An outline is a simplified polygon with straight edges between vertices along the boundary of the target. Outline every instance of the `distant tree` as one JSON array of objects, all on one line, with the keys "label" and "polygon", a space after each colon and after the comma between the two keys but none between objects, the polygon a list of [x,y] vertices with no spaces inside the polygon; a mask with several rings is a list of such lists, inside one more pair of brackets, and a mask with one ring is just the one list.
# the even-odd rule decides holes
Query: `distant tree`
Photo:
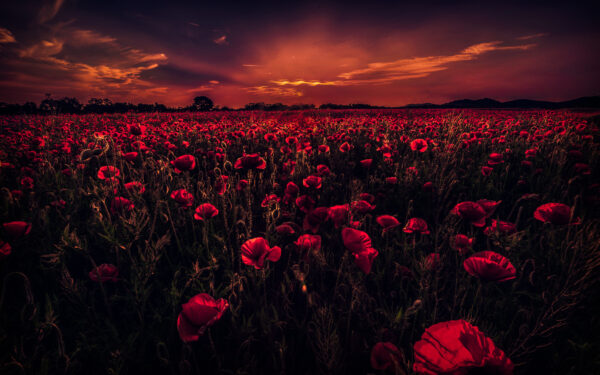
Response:
[{"label": "distant tree", "polygon": [[213,107],[214,103],[211,99],[205,96],[198,96],[193,99],[195,100],[194,101],[193,106],[195,110],[200,111],[210,111]]}]

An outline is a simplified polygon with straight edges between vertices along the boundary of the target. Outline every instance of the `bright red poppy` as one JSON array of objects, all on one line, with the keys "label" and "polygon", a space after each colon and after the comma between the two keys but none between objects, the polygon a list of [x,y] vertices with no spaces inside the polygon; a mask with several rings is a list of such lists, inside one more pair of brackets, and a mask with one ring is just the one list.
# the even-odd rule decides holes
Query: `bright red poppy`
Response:
[{"label": "bright red poppy", "polygon": [[481,199],[475,202],[480,205],[484,210],[486,213],[486,218],[488,218],[493,215],[494,212],[497,207],[502,201],[496,201],[485,199]]},{"label": "bright red poppy", "polygon": [[246,241],[241,248],[242,256],[242,260],[244,264],[253,266],[257,269],[262,269],[264,266],[265,259],[275,262],[279,260],[281,256],[281,248],[277,246],[271,248],[266,240],[260,236]]},{"label": "bright red poppy", "polygon": [[216,300],[207,293],[201,293],[193,297],[186,303],[182,305],[182,311],[179,315],[177,321],[177,327],[180,338],[185,342],[197,341],[200,336],[204,334],[207,328],[215,324],[222,316],[229,306],[228,300],[222,299]]},{"label": "bright red poppy", "polygon": [[185,189],[179,189],[174,191],[173,191],[170,196],[173,199],[181,206],[179,207],[187,208],[192,206],[193,204],[194,198],[192,194],[190,193]]},{"label": "bright red poppy", "polygon": [[499,282],[508,281],[516,278],[516,269],[506,257],[492,251],[483,251],[474,254],[464,261],[463,266],[468,273],[481,279],[487,281],[495,281]]},{"label": "bright red poppy", "polygon": [[100,180],[104,180],[114,178],[120,176],[120,170],[117,168],[113,166],[104,166],[99,169],[97,176]]},{"label": "bright red poppy", "polygon": [[400,223],[394,216],[388,215],[381,215],[376,218],[377,223],[381,226],[383,227],[383,232],[384,234],[391,229],[400,225]]},{"label": "bright red poppy", "polygon": [[308,188],[319,189],[322,187],[322,178],[314,175],[311,175],[304,179],[303,180],[303,185]]},{"label": "bright red poppy", "polygon": [[503,157],[503,155],[499,153],[491,153],[488,158],[488,162],[487,160],[488,165],[495,165],[500,164],[504,162]]},{"label": "bright red poppy", "polygon": [[89,272],[89,276],[92,281],[99,282],[103,283],[108,281],[113,282],[118,282],[117,276],[118,278],[118,271],[117,267],[111,264],[101,264]]},{"label": "bright red poppy", "polygon": [[363,215],[374,210],[376,206],[369,203],[368,201],[364,200],[358,200],[360,201],[356,201],[352,202],[352,211],[357,213]]},{"label": "bright red poppy", "polygon": [[294,243],[296,245],[297,249],[304,257],[306,260],[310,254],[315,254],[321,250],[321,236],[317,235],[308,234],[304,234],[299,237]]},{"label": "bright red poppy", "polygon": [[581,223],[581,219],[579,218],[571,220],[571,207],[564,204],[558,203],[547,203],[540,206],[535,210],[534,214],[534,218],[545,223],[551,223],[555,225],[565,225],[569,224],[576,225]]},{"label": "bright red poppy", "polygon": [[196,164],[195,157],[192,155],[183,155],[170,162],[175,168],[175,173],[179,173],[183,171],[189,171],[194,169]]},{"label": "bright red poppy", "polygon": [[414,344],[415,361],[412,369],[418,374],[432,375],[445,374],[466,374],[471,371],[475,372],[505,375],[512,375],[514,365],[501,349],[496,347],[492,340],[484,335],[478,328],[463,320],[455,320],[435,324],[426,329],[419,341]]},{"label": "bright red poppy", "polygon": [[469,201],[465,201],[457,204],[451,211],[451,214],[457,215],[469,222],[473,225],[477,227],[483,227],[485,224],[485,220],[487,216],[486,212],[483,207],[479,204],[474,202]]},{"label": "bright red poppy", "polygon": [[347,249],[354,253],[357,253],[367,248],[372,247],[371,240],[367,233],[362,231],[350,228],[343,228],[342,231],[342,237],[344,245]]},{"label": "bright red poppy", "polygon": [[234,167],[236,169],[257,169],[264,170],[266,167],[266,163],[265,159],[261,157],[257,152],[253,154],[246,154],[236,160]]},{"label": "bright red poppy", "polygon": [[410,143],[410,147],[412,151],[425,152],[427,149],[428,145],[426,140],[422,139],[415,139]]},{"label": "bright red poppy", "polygon": [[417,232],[421,234],[430,234],[426,221],[420,218],[411,218],[407,223],[404,228],[403,231],[406,233],[415,233]]},{"label": "bright red poppy", "polygon": [[209,203],[204,203],[199,206],[195,209],[194,218],[195,219],[204,221],[216,216],[219,212],[217,208],[213,205]]},{"label": "bright red poppy", "polygon": [[348,204],[344,204],[342,205],[338,205],[330,207],[328,211],[329,219],[331,219],[334,224],[335,228],[338,228],[343,225],[347,223],[349,219],[349,213],[350,209]]},{"label": "bright red poppy", "polygon": [[493,168],[487,166],[483,166],[482,165],[481,170],[482,175],[487,177],[488,176],[492,173],[493,169]]},{"label": "bright red poppy", "polygon": [[9,243],[4,241],[0,239],[0,259],[1,259],[11,254],[11,249],[12,249]]}]

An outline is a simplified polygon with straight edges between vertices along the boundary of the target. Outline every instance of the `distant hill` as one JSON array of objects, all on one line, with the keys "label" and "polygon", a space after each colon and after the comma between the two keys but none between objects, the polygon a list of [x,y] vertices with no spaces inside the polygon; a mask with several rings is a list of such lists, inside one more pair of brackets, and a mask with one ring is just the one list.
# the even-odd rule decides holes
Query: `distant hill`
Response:
[{"label": "distant hill", "polygon": [[410,104],[401,108],[497,108],[520,109],[552,109],[575,108],[600,108],[600,96],[592,96],[590,97],[583,97],[573,100],[558,102],[532,100],[528,99],[521,99],[503,102],[488,98],[474,100],[468,99],[455,100],[447,103],[438,105],[430,103],[416,104]]}]

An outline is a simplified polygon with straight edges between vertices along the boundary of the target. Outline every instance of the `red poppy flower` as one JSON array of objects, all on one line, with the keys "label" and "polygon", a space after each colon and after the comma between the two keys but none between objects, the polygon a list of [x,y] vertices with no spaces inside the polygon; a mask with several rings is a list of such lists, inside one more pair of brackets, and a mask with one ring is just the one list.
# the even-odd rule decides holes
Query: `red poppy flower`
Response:
[{"label": "red poppy flower", "polygon": [[486,162],[490,165],[495,165],[500,164],[504,162],[503,157],[503,155],[499,153],[491,153],[488,158],[488,162]]},{"label": "red poppy flower", "polygon": [[249,181],[244,179],[242,179],[238,181],[236,188],[237,191],[241,191],[245,189],[249,184]]},{"label": "red poppy flower", "polygon": [[21,187],[26,190],[32,190],[34,186],[34,182],[33,178],[29,177],[30,176],[26,176],[21,178],[20,183]]},{"label": "red poppy flower", "polygon": [[118,196],[113,199],[110,206],[110,210],[113,215],[121,214],[122,213],[129,212],[133,210],[134,206],[133,202],[128,199],[127,198]]},{"label": "red poppy flower", "polygon": [[300,253],[304,254],[304,257],[307,258],[309,254],[314,253],[312,254],[319,252],[321,249],[321,236],[317,235],[308,234],[304,234],[299,237],[294,243],[297,247],[297,249]]},{"label": "red poppy flower", "polygon": [[11,253],[11,249],[12,249],[9,243],[4,241],[0,239],[0,259],[1,259],[10,255]]},{"label": "red poppy flower", "polygon": [[368,275],[370,273],[374,259],[378,256],[378,251],[371,247],[370,247],[357,252],[353,253],[355,259],[355,263],[364,273]]},{"label": "red poppy flower", "polygon": [[440,267],[440,255],[437,253],[430,253],[425,259],[424,265],[426,270],[431,271],[433,271]]},{"label": "red poppy flower", "polygon": [[244,264],[253,266],[257,269],[263,269],[265,259],[275,262],[279,260],[281,256],[281,248],[277,246],[271,248],[266,240],[260,236],[249,240],[244,243],[241,248],[242,256],[242,260]]},{"label": "red poppy flower", "polygon": [[293,182],[289,181],[291,182],[288,182],[284,191],[285,195],[290,195],[288,196],[294,197],[298,195],[299,189],[298,185]]},{"label": "red poppy flower", "polygon": [[423,191],[428,192],[432,192],[434,190],[434,186],[432,182],[427,182],[423,184],[422,189]]},{"label": "red poppy flower", "polygon": [[330,147],[327,145],[319,145],[318,147],[318,151],[322,153],[326,153],[330,151]]},{"label": "red poppy flower", "polygon": [[364,168],[370,168],[372,164],[373,160],[374,159],[363,159],[365,160],[361,160],[360,163]]},{"label": "red poppy flower", "polygon": [[466,374],[470,372],[479,370],[501,375],[509,375],[513,373],[514,365],[502,350],[498,349],[490,338],[486,337],[478,328],[463,320],[454,320],[435,324],[426,329],[421,338],[414,346],[415,360],[413,370],[418,374],[434,375],[441,374]]},{"label": "red poppy flower", "polygon": [[328,211],[328,217],[333,221],[335,228],[338,228],[349,221],[349,207],[348,203],[343,205],[338,205],[330,207]]},{"label": "red poppy flower", "polygon": [[266,195],[262,202],[261,203],[261,207],[268,207],[271,203],[275,203],[280,201],[280,198],[275,194],[269,194],[271,195]]},{"label": "red poppy flower", "polygon": [[218,195],[224,195],[228,187],[227,180],[228,182],[228,176],[222,175],[218,177],[217,176],[214,187]]},{"label": "red poppy flower", "polygon": [[331,173],[329,167],[323,164],[319,164],[318,166],[317,164],[317,174],[322,177],[326,177],[330,175]]},{"label": "red poppy flower", "polygon": [[320,189],[322,186],[322,178],[317,176],[311,175],[304,179],[303,180],[303,185],[308,188]]},{"label": "red poppy flower", "polygon": [[474,254],[464,261],[463,266],[468,273],[483,280],[501,282],[511,280],[516,278],[516,269],[510,262],[508,259],[501,255],[492,251],[483,251]]},{"label": "red poppy flower", "polygon": [[209,203],[204,203],[199,206],[195,209],[194,218],[194,219],[199,220],[207,220],[215,216],[219,213],[218,209],[213,205]]},{"label": "red poppy flower", "polygon": [[353,211],[359,214],[365,214],[375,209],[376,205],[372,205],[368,202],[364,200],[358,200],[360,201],[356,201],[352,202],[352,211]]},{"label": "red poppy flower", "polygon": [[399,350],[393,343],[389,342],[378,342],[372,349],[370,359],[371,365],[374,369],[379,370],[386,370],[391,369],[393,370],[399,367],[401,362],[403,361],[403,355]]},{"label": "red poppy flower", "polygon": [[492,220],[492,224],[484,230],[484,234],[488,235],[488,236],[494,233],[498,233],[506,235],[512,234],[516,232],[516,225],[513,223],[497,220]]},{"label": "red poppy flower", "polygon": [[141,136],[146,128],[146,126],[142,126],[138,124],[128,124],[127,127],[130,134],[139,136],[140,134]]},{"label": "red poppy flower", "polygon": [[229,306],[228,300],[222,299],[216,300],[212,297],[204,292],[193,297],[186,303],[182,305],[182,311],[179,315],[177,321],[177,327],[180,338],[185,342],[197,341],[201,335],[203,335],[207,328],[215,324],[222,316]]},{"label": "red poppy flower", "polygon": [[558,203],[547,203],[538,207],[534,213],[534,218],[541,221],[545,223],[551,223],[555,225],[564,225],[568,224],[577,225],[581,223],[581,218],[574,219],[570,223],[571,217],[571,207],[564,204]]},{"label": "red poppy flower", "polygon": [[190,193],[185,189],[180,189],[172,192],[170,196],[173,199],[182,207],[187,208],[192,206],[193,204],[194,198],[192,194]]},{"label": "red poppy flower", "polygon": [[257,153],[252,154],[246,154],[236,160],[234,167],[236,169],[259,169],[264,170],[266,167],[266,161]]},{"label": "red poppy flower", "polygon": [[16,239],[21,237],[30,233],[32,225],[30,223],[22,221],[14,221],[12,222],[4,223],[3,226],[5,232],[10,238]]},{"label": "red poppy flower", "polygon": [[457,234],[453,239],[452,243],[452,247],[460,253],[458,254],[464,255],[468,250],[468,249],[472,248],[473,242],[473,238],[470,238],[465,235],[461,234]]},{"label": "red poppy flower", "polygon": [[375,200],[375,196],[369,193],[360,193],[359,196],[361,200],[364,200],[370,203],[371,204],[373,204]]},{"label": "red poppy flower", "polygon": [[196,164],[195,157],[192,155],[183,155],[170,162],[175,168],[175,173],[179,173],[182,171],[189,171],[194,169]]},{"label": "red poppy flower", "polygon": [[342,231],[342,237],[344,245],[347,249],[354,253],[358,253],[368,248],[372,247],[371,240],[367,233],[362,231],[350,228],[343,228]]},{"label": "red poppy flower", "polygon": [[138,155],[138,152],[134,152],[136,151],[132,152],[124,153],[122,155],[125,160],[129,162],[134,162]]},{"label": "red poppy flower", "polygon": [[424,219],[418,218],[411,218],[407,223],[404,228],[403,231],[406,233],[413,233],[418,232],[421,234],[430,234],[430,230],[429,232],[427,224]]},{"label": "red poppy flower", "polygon": [[145,189],[144,185],[140,182],[136,181],[131,181],[133,182],[125,183],[124,186],[128,193],[132,194],[136,194],[140,195],[144,193]]},{"label": "red poppy flower", "polygon": [[383,232],[384,234],[391,229],[400,225],[400,223],[394,216],[388,215],[381,215],[376,218],[377,223],[383,227]]},{"label": "red poppy flower", "polygon": [[341,144],[339,148],[340,152],[345,153],[351,150],[352,146],[347,142],[345,142]]},{"label": "red poppy flower", "polygon": [[319,230],[320,225],[327,220],[329,213],[329,207],[318,207],[308,212],[304,218],[303,223],[303,230],[308,231],[315,233]]},{"label": "red poppy flower", "polygon": [[306,213],[307,213],[312,210],[315,204],[315,203],[314,199],[307,195],[303,195],[298,197],[295,201],[296,206],[302,211]]},{"label": "red poppy flower", "polygon": [[480,205],[484,210],[486,213],[486,218],[492,216],[496,208],[502,201],[494,201],[485,199],[481,199],[475,202]]},{"label": "red poppy flower", "polygon": [[422,139],[415,139],[410,143],[410,147],[412,151],[425,152],[427,149],[428,145],[426,140]]},{"label": "red poppy flower", "polygon": [[471,224],[477,227],[483,227],[485,224],[486,212],[482,206],[477,203],[469,201],[465,201],[457,204],[451,211],[451,214],[457,215],[467,221],[471,222]]},{"label": "red poppy flower", "polygon": [[113,166],[104,166],[99,169],[97,176],[100,180],[104,180],[114,178],[120,176],[120,172],[119,169]]},{"label": "red poppy flower", "polygon": [[481,168],[481,172],[483,176],[489,176],[493,170],[493,168],[486,166],[482,166]]},{"label": "red poppy flower", "polygon": [[92,281],[99,282],[103,283],[108,281],[113,282],[118,282],[117,276],[118,278],[118,271],[117,267],[111,264],[101,264],[101,265],[96,267],[96,268],[89,272],[89,276]]},{"label": "red poppy flower", "polygon": [[391,176],[393,177],[388,177],[385,179],[386,183],[391,184],[396,184],[398,181],[397,177]]},{"label": "red poppy flower", "polygon": [[294,223],[283,223],[275,228],[275,229],[278,234],[285,235],[291,235],[295,234],[298,229],[299,231],[299,228],[295,228],[296,224]]}]

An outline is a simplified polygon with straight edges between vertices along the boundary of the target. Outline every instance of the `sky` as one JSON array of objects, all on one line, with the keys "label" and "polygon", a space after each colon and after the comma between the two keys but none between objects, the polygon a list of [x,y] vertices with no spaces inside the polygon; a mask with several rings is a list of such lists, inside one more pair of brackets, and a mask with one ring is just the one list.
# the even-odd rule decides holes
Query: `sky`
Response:
[{"label": "sky", "polygon": [[365,103],[374,105],[397,106],[415,103],[441,103],[463,98],[509,100],[522,98],[557,101],[600,94],[600,27],[596,17],[600,12],[600,2],[567,2],[533,1],[495,2],[473,1],[427,1],[404,3],[400,1],[246,1],[241,4],[229,1],[154,1],[20,0],[3,2],[0,6],[0,102],[17,103],[32,101],[39,103],[48,92],[53,98],[76,97],[84,104],[92,97],[132,103],[161,103],[174,107],[190,105],[195,96],[207,96],[220,106],[239,107],[251,102],[295,104],[300,103]]}]

